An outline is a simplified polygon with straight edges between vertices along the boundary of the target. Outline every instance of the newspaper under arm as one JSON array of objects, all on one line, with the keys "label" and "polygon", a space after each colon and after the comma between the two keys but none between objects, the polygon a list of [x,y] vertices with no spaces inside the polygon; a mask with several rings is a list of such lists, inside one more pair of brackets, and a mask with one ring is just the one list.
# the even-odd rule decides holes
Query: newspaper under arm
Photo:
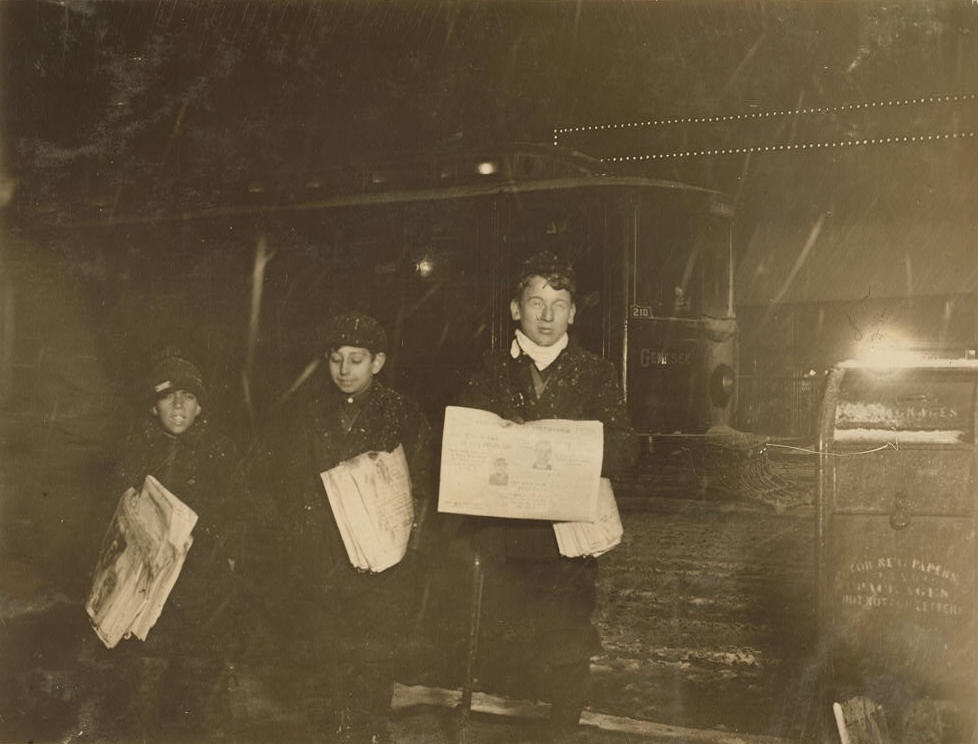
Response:
[{"label": "newspaper under arm", "polygon": [[554,522],[553,527],[560,554],[566,557],[599,556],[609,551],[620,544],[623,534],[623,528],[610,480],[601,477],[596,519],[592,521],[580,521]]},{"label": "newspaper under arm", "polygon": [[96,633],[108,648],[113,648],[122,638],[133,635],[144,641],[162,612],[163,607],[177,579],[193,540],[191,533],[197,519],[196,513],[163,486],[157,479],[149,474],[138,492],[132,487],[122,495],[106,534],[94,574],[92,586],[86,604],[86,611]]},{"label": "newspaper under arm", "polygon": [[359,570],[379,573],[400,562],[406,552],[414,519],[410,475],[403,447],[399,444],[393,452],[366,452],[347,460],[320,474],[328,500],[351,564]]}]

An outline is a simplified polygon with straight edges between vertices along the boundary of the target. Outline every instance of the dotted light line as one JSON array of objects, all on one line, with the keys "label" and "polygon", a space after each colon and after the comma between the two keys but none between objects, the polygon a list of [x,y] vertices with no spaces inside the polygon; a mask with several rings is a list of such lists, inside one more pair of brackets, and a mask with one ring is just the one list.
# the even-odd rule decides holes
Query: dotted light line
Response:
[{"label": "dotted light line", "polygon": [[670,153],[616,156],[601,159],[602,162],[620,163],[625,162],[683,158],[690,157],[741,154],[767,152],[843,149],[867,145],[917,143],[962,140],[976,137],[975,132],[927,135],[903,136],[858,139],[838,142],[764,145],[742,147],[681,151]]},{"label": "dotted light line", "polygon": [[815,107],[798,109],[709,116],[680,117],[667,119],[600,124],[560,128],[553,129],[554,146],[558,145],[558,139],[561,134],[647,127],[677,124],[690,124],[759,119],[783,116],[794,116],[800,114],[820,114],[844,111],[924,104],[929,103],[952,103],[974,101],[978,94],[967,94],[898,99],[850,104],[828,107]]}]

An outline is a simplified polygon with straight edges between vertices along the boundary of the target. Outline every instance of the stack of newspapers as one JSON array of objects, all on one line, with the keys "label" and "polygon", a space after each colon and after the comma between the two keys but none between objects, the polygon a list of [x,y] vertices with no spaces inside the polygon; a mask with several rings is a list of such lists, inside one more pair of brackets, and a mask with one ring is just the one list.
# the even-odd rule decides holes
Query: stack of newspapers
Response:
[{"label": "stack of newspapers", "polygon": [[589,522],[576,521],[562,522],[555,522],[553,526],[560,554],[568,557],[591,556],[598,557],[620,544],[623,533],[623,529],[610,481],[606,478],[600,478],[596,520]]},{"label": "stack of newspapers", "polygon": [[409,471],[403,447],[399,445],[393,452],[367,452],[345,461],[331,469],[320,474],[336,522],[351,564],[359,570],[379,573],[398,563],[405,555],[414,519],[414,512]]},{"label": "stack of newspapers", "polygon": [[198,518],[195,512],[165,488],[160,482],[150,475],[145,480],[140,491],[130,488],[121,498],[103,543],[86,609],[96,633],[108,648],[113,648],[122,638],[134,635],[142,641],[156,622],[177,579],[193,540],[191,532]]}]

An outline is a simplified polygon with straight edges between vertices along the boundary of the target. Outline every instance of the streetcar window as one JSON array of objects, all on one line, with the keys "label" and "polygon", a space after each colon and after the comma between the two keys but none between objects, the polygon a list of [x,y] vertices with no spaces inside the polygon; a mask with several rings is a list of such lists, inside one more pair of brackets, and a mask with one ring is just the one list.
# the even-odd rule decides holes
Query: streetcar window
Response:
[{"label": "streetcar window", "polygon": [[699,279],[700,313],[723,318],[730,312],[729,302],[730,280],[731,274],[729,236],[729,221],[714,218],[704,218],[697,234],[697,239],[700,246],[699,255],[700,266]]},{"label": "streetcar window", "polygon": [[653,317],[690,317],[702,315],[726,316],[728,311],[729,256],[726,223],[716,218],[707,217],[689,205],[665,202],[644,205],[639,215],[638,238],[634,249],[633,304],[649,309]]}]

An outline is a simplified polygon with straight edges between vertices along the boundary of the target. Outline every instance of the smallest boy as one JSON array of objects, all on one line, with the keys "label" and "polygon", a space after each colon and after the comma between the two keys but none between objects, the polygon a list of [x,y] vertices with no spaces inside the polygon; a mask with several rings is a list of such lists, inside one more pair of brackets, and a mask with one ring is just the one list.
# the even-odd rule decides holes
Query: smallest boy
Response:
[{"label": "smallest boy", "polygon": [[362,313],[345,313],[327,321],[321,348],[328,375],[320,375],[311,400],[300,407],[287,443],[283,487],[291,503],[292,571],[300,603],[300,622],[308,623],[308,648],[300,649],[298,663],[307,665],[306,699],[299,702],[319,735],[338,734],[340,742],[389,742],[389,714],[396,658],[410,629],[409,624],[417,591],[410,559],[377,574],[358,572],[350,563],[319,474],[366,451],[392,451],[402,444],[408,465],[415,508],[415,524],[409,545],[409,556],[418,547],[419,527],[427,510],[431,464],[431,432],[418,404],[376,379],[386,363],[387,335],[378,321]]},{"label": "smallest boy", "polygon": [[159,619],[143,643],[131,641],[111,651],[123,688],[116,693],[128,699],[120,705],[125,738],[160,737],[163,741],[181,737],[213,739],[226,732],[231,723],[227,691],[227,663],[234,655],[235,618],[240,608],[239,583],[234,565],[242,555],[246,516],[252,503],[241,459],[234,441],[208,421],[209,400],[200,369],[175,348],[167,347],[155,361],[145,385],[145,409],[132,428],[123,447],[113,477],[112,492],[114,496],[130,488],[140,489],[147,475],[152,475],[198,515],[191,548]]}]

